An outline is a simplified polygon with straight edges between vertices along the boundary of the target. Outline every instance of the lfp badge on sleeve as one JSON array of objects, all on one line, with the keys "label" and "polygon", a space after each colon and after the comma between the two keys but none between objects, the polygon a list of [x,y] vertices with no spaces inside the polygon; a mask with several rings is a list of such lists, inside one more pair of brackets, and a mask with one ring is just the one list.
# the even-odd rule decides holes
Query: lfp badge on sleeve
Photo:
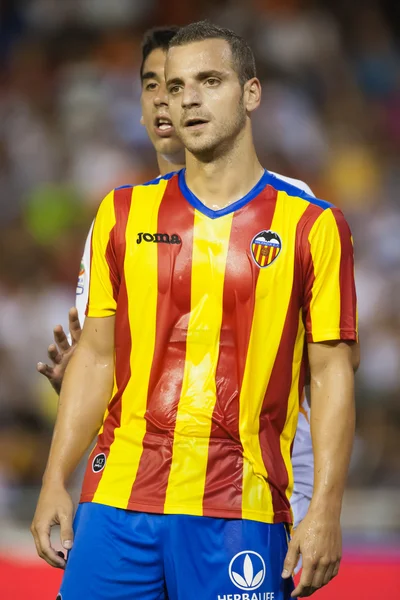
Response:
[{"label": "lfp badge on sleeve", "polygon": [[280,237],[276,232],[269,230],[268,231],[264,230],[256,234],[253,239],[250,247],[252,256],[255,262],[260,268],[264,268],[270,266],[276,259],[279,255],[282,247],[282,243]]}]

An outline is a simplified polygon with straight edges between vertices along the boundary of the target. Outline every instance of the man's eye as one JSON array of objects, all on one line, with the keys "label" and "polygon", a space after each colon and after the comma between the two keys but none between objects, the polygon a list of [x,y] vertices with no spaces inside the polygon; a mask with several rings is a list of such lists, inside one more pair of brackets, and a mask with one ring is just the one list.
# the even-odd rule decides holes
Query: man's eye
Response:
[{"label": "man's eye", "polygon": [[169,91],[172,94],[176,94],[180,92],[181,86],[177,85],[175,85],[171,87],[170,86]]},{"label": "man's eye", "polygon": [[215,78],[208,78],[207,80],[207,84],[211,86],[215,86],[219,84],[219,80]]},{"label": "man's eye", "polygon": [[149,91],[154,91],[156,89],[157,85],[156,83],[152,82],[153,83],[148,83],[146,86],[146,90]]}]

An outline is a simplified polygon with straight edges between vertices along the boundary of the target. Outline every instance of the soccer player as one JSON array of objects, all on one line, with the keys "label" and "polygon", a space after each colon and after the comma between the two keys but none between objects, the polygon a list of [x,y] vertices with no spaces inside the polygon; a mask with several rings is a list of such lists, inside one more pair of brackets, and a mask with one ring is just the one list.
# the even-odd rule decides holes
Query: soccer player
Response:
[{"label": "soccer player", "polygon": [[[172,126],[168,111],[168,99],[166,94],[164,68],[168,44],[177,32],[178,28],[170,27],[151,30],[144,35],[142,63],[140,71],[142,83],[142,93],[141,102],[143,115],[142,123],[146,128],[156,152],[157,161],[161,175],[180,170],[184,165],[184,149]],[[49,359],[53,362],[53,366],[38,362],[38,371],[46,376],[59,395],[66,367],[79,340],[81,331],[80,324],[84,324],[90,279],[91,227],[85,246],[80,269],[76,293],[76,309],[72,308],[69,313],[70,342],[59,324],[54,330],[54,343],[48,349]],[[303,395],[302,403],[293,450],[293,458],[294,484],[291,503],[295,528],[306,514],[312,496],[313,476],[313,458],[309,420],[309,407]],[[277,177],[299,188],[308,194],[313,195],[306,183],[273,173]]]},{"label": "soccer player", "polygon": [[[99,209],[92,236],[91,276],[87,320],[64,382],[51,451],[33,527],[38,550],[53,565],[61,564],[49,541],[49,518],[60,520],[64,547],[71,546],[70,518],[73,510],[64,484],[100,427],[97,443],[90,457],[76,520],[76,535],[61,589],[62,598],[205,598],[289,598],[291,587],[290,577],[300,552],[305,563],[297,595],[309,595],[336,574],[340,558],[340,507],[354,428],[353,376],[350,344],[357,340],[352,243],[347,224],[338,210],[261,169],[252,142],[250,115],[259,104],[260,90],[250,49],[236,34],[205,24],[196,24],[182,29],[173,40],[167,63],[170,108],[174,125],[187,147],[187,168],[142,186],[118,188],[108,195]],[[281,579],[287,544],[285,524],[291,521],[289,501],[292,485],[290,454],[307,362],[311,367],[313,441],[316,463],[315,490],[310,510],[292,539]]]},{"label": "soccer player", "polygon": [[[170,41],[178,30],[177,26],[152,29],[145,33],[142,46],[142,61],[140,71],[142,86],[141,104],[142,110],[142,117],[141,122],[145,127],[156,152],[157,163],[161,176],[181,169],[184,165],[184,149],[172,126],[168,111],[168,100],[165,87],[164,67],[167,49]],[[92,230],[91,226],[87,239],[81,263],[76,293],[76,309],[72,308],[69,313],[69,341],[60,324],[54,328],[54,343],[48,347],[48,356],[53,366],[40,362],[37,366],[37,370],[48,378],[55,391],[59,394],[65,370],[80,337],[81,329],[84,321],[88,294],[90,271],[90,245]]]}]

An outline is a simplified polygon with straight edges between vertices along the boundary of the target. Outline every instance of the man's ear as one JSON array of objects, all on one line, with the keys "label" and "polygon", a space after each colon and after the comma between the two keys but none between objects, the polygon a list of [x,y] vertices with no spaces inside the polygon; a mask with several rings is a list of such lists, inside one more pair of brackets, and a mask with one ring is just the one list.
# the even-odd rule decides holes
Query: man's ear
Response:
[{"label": "man's ear", "polygon": [[140,124],[144,126],[144,121],[143,114],[140,119]]},{"label": "man's ear", "polygon": [[256,78],[252,78],[245,83],[244,88],[244,98],[246,110],[249,112],[256,110],[259,106],[261,101],[261,86],[260,81]]}]

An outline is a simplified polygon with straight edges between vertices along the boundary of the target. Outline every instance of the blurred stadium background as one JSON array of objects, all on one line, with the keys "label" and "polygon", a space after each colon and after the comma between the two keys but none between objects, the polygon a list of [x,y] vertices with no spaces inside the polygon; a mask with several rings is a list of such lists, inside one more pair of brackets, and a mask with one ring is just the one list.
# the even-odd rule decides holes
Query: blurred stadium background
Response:
[{"label": "blurred stadium background", "polygon": [[[154,152],[140,123],[140,43],[143,32],[154,25],[183,24],[205,17],[236,30],[250,40],[256,52],[263,93],[263,104],[254,119],[258,150],[266,168],[307,181],[316,194],[342,207],[351,224],[355,240],[362,360],[357,380],[357,435],[343,513],[344,557],[341,574],[318,598],[366,599],[400,598],[400,326],[400,5],[398,1],[294,0],[102,0],[4,0],[0,2],[0,578],[1,600],[55,599],[61,574],[37,560],[28,530],[40,486],[56,410],[56,395],[35,369],[36,362],[45,359],[55,323],[66,325],[68,308],[74,303],[74,292],[84,239],[102,196],[118,184],[144,182],[157,174]],[[72,486],[78,488],[79,474]]]}]

